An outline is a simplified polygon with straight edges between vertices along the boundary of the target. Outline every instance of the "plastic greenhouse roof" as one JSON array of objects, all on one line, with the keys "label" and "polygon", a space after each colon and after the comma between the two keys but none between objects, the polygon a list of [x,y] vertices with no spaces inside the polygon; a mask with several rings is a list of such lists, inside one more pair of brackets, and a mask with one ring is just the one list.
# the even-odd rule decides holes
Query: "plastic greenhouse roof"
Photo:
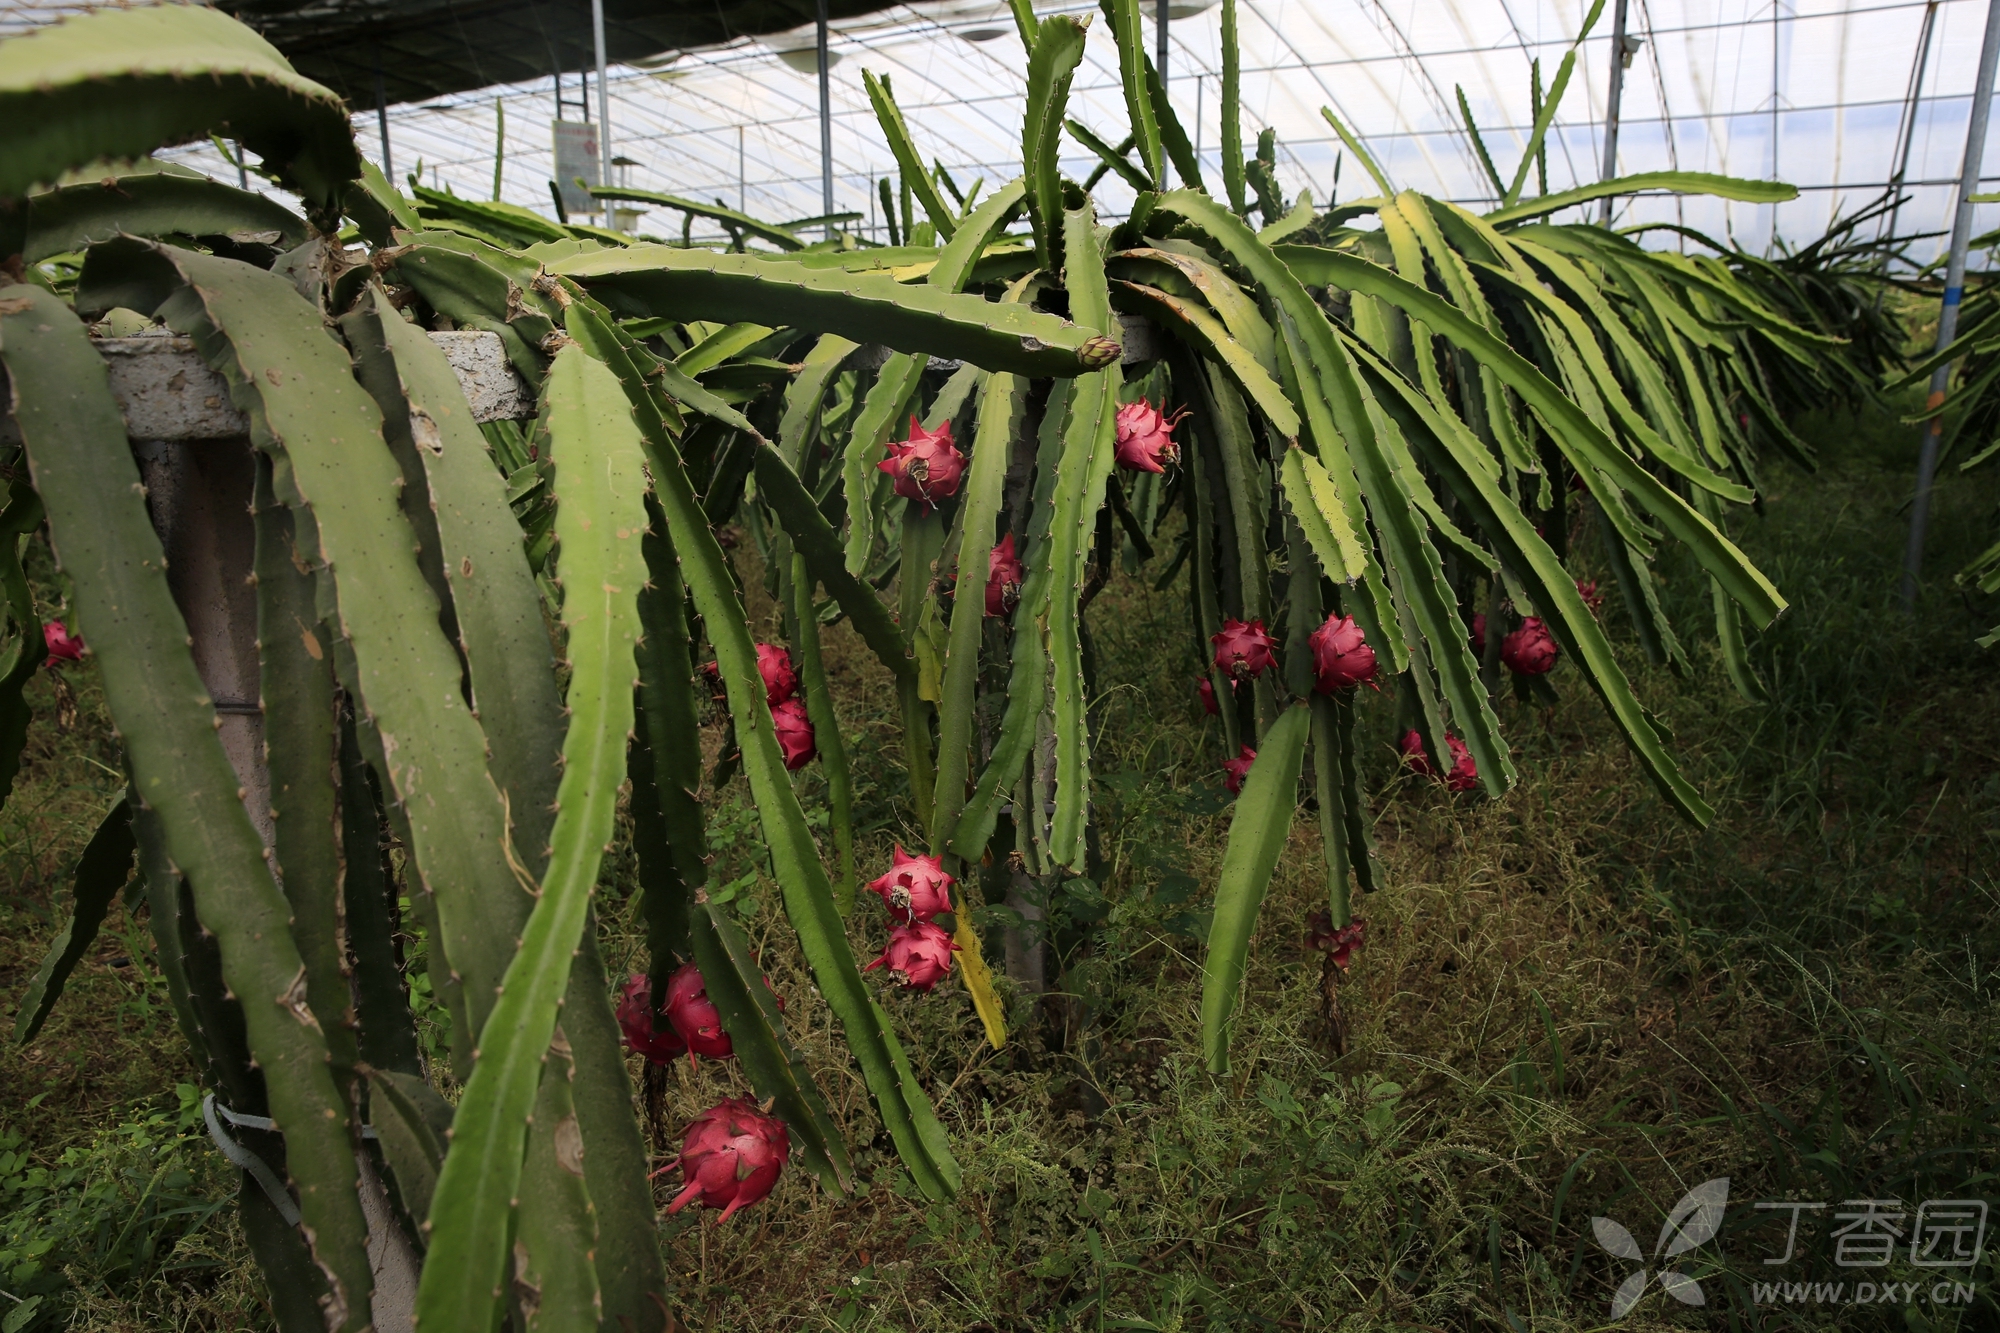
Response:
[{"label": "plastic greenhouse roof", "polygon": [[[1903,233],[1939,231],[1949,224],[1986,6],[1959,0],[1629,0],[1629,32],[1643,43],[1626,74],[1618,157],[1619,173],[1677,169],[1792,181],[1801,196],[1780,206],[1644,195],[1620,200],[1616,223],[1679,222],[1754,248],[1817,237],[1831,218],[1879,198],[1908,148]],[[1289,196],[1353,198],[1376,192],[1319,112],[1329,106],[1356,131],[1393,182],[1477,206],[1495,199],[1458,114],[1455,88],[1462,90],[1502,173],[1511,173],[1530,129],[1529,62],[1549,81],[1584,18],[1585,0],[1238,0],[1245,139],[1268,125],[1279,137],[1277,177]],[[779,222],[822,213],[813,28],[812,24],[612,66],[610,84],[611,141],[627,185],[715,201]],[[1018,175],[1025,61],[1007,6],[987,0],[932,0],[834,20],[830,45],[836,210],[861,213],[860,232],[886,240],[874,184],[895,169],[862,87],[862,69],[887,74],[921,151],[941,161],[961,187]],[[543,76],[390,107],[388,119],[394,166],[478,199],[494,192],[497,105],[506,106],[501,197],[548,212],[558,80]],[[1176,111],[1197,141],[1204,172],[1219,175],[1220,5],[1212,0],[1171,0],[1167,83]],[[1549,190],[1598,179],[1611,45],[1611,3],[1577,59],[1579,63],[1548,140]],[[1099,15],[1072,88],[1070,114],[1114,142],[1126,131],[1114,46]],[[381,152],[374,107],[356,107],[356,135],[370,157]],[[84,6],[0,2],[0,23]],[[638,231],[678,235],[680,215],[657,209],[638,220]],[[1108,176],[1098,196],[1112,214],[1130,205],[1130,190]],[[1097,159],[1065,136],[1065,169],[1080,178]],[[224,174],[222,159],[205,145],[176,155]],[[1095,3],[1036,3],[1036,12],[1096,15]],[[579,77],[559,80],[570,119],[579,116]],[[1927,12],[1935,22],[1920,85],[1915,80]],[[2000,206],[1980,205],[1977,227],[2000,226]],[[1912,255],[1927,260],[1943,243],[1921,240]],[[1150,50],[1155,0],[1142,0]]]}]

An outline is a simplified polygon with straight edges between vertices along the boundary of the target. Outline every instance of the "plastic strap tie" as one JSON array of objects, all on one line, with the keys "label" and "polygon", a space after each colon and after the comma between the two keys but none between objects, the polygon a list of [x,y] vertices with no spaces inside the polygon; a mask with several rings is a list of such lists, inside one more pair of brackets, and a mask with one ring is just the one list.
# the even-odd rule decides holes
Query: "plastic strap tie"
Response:
[{"label": "plastic strap tie", "polygon": [[237,1127],[271,1130],[277,1128],[271,1118],[239,1114],[217,1102],[211,1092],[203,1097],[203,1115],[212,1140],[225,1158],[255,1179],[288,1225],[298,1226],[302,1218],[296,1204],[270,1167],[263,1159],[234,1140],[222,1126],[217,1113]]}]

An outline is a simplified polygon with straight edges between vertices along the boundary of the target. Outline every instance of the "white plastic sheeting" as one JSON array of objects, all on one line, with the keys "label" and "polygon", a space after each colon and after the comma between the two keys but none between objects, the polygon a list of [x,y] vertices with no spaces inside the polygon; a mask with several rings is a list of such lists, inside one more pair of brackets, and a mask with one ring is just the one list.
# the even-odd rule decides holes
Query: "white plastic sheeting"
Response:
[{"label": "white plastic sheeting", "polygon": [[[1626,75],[1618,159],[1621,173],[1677,168],[1792,181],[1801,197],[1778,207],[1656,197],[1621,201],[1617,222],[1678,221],[1756,249],[1817,237],[1831,218],[1878,198],[1894,173],[1927,11],[1935,11],[1929,58],[1914,104],[1901,232],[1939,232],[1948,225],[1974,80],[1985,0],[1629,0],[1629,32],[1643,42]],[[1355,129],[1393,182],[1478,206],[1494,196],[1457,112],[1460,86],[1503,175],[1512,174],[1528,132],[1530,60],[1549,83],[1584,18],[1584,0],[1239,0],[1244,138],[1276,129],[1279,179],[1290,198],[1308,189],[1316,200],[1357,197],[1374,191],[1320,113],[1329,105]],[[820,213],[817,79],[812,28],[612,68],[612,141],[630,185],[724,203],[781,222]],[[831,71],[836,208],[862,213],[865,234],[885,239],[874,184],[895,169],[862,87],[864,68],[888,75],[921,151],[942,162],[961,187],[1018,175],[1025,63],[1009,10],[989,0],[941,0],[895,7],[833,26]],[[507,104],[501,197],[549,212],[554,79],[388,109],[395,166],[479,199],[493,191],[498,101]],[[1170,13],[1169,93],[1219,191],[1220,3],[1173,0]],[[1579,59],[1549,142],[1548,187],[1555,191],[1599,178],[1614,0],[1609,0]],[[1092,3],[1036,5],[1037,11],[1093,18],[1087,54],[1074,82],[1070,113],[1113,142],[1126,130],[1115,51]],[[0,24],[80,6],[0,2]],[[371,157],[380,152],[374,108],[356,108],[356,135]],[[679,235],[679,215],[655,209],[639,219],[639,230]],[[1066,171],[1081,177],[1096,159],[1066,138]],[[182,155],[223,175],[235,174],[205,145]],[[1129,191],[1108,177],[1099,195],[1113,212],[1129,202]],[[573,73],[560,90],[573,118],[584,88]],[[1980,229],[2000,224],[2000,206],[1981,206]],[[1156,0],[1142,0],[1150,51]],[[1926,260],[1943,242],[1921,240],[1911,253]]]}]

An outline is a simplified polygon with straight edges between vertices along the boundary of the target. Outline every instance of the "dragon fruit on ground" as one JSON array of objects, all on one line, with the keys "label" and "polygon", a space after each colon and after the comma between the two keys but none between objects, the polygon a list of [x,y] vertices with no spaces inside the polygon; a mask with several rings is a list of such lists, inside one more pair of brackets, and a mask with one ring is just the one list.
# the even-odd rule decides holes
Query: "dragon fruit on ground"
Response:
[{"label": "dragon fruit on ground", "polygon": [[681,1154],[664,1170],[679,1166],[686,1184],[666,1210],[675,1213],[690,1202],[722,1209],[721,1222],[767,1196],[779,1178],[789,1154],[789,1133],[783,1121],[760,1110],[748,1099],[731,1098],[697,1116],[685,1131]]}]

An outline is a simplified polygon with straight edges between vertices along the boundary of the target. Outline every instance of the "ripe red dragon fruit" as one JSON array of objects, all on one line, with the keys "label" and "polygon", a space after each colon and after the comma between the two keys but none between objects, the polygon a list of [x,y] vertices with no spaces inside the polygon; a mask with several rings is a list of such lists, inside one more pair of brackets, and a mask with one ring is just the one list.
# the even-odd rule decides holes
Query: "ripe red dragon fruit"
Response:
[{"label": "ripe red dragon fruit", "polygon": [[1308,643],[1313,655],[1316,677],[1314,689],[1321,694],[1330,694],[1372,679],[1376,673],[1377,662],[1374,650],[1366,641],[1365,634],[1353,618],[1330,615],[1322,627],[1309,636]]},{"label": "ripe red dragon fruit", "polygon": [[812,761],[816,756],[815,733],[804,703],[795,697],[784,700],[772,708],[773,723],[782,752],[785,766],[788,771],[796,771]]},{"label": "ripe red dragon fruit", "polygon": [[1483,658],[1486,646],[1486,616],[1482,613],[1475,613],[1471,620],[1470,647],[1475,657]]},{"label": "ripe red dragon fruit", "polygon": [[1164,415],[1148,401],[1141,400],[1121,406],[1116,413],[1115,459],[1118,464],[1129,469],[1161,474],[1165,467],[1178,462],[1180,450],[1170,433],[1186,414],[1185,410],[1170,417]]},{"label": "ripe red dragon fruit", "polygon": [[1503,663],[1511,672],[1526,676],[1546,674],[1554,667],[1558,656],[1558,646],[1541,618],[1530,616],[1502,640],[1500,656]]},{"label": "ripe red dragon fruit", "polygon": [[921,854],[909,855],[897,844],[891,870],[869,883],[868,888],[882,897],[892,916],[898,921],[931,920],[940,913],[953,911],[948,891],[956,880],[942,869],[941,858]]},{"label": "ripe red dragon fruit", "polygon": [[1204,676],[1198,682],[1197,691],[1206,716],[1220,716],[1220,710],[1213,682]]},{"label": "ripe red dragon fruit", "polygon": [[966,466],[965,456],[955,446],[948,420],[935,432],[926,431],[913,415],[910,420],[910,436],[906,441],[888,443],[889,456],[877,468],[893,477],[895,493],[917,502],[925,513],[930,512],[936,500],[956,495]]},{"label": "ripe red dragon fruit", "polygon": [[1221,765],[1225,775],[1225,786],[1231,794],[1240,794],[1256,756],[1256,751],[1247,745],[1241,745],[1239,756],[1235,759],[1226,761]]},{"label": "ripe red dragon fruit", "polygon": [[709,690],[712,702],[717,705],[726,707],[727,699],[726,690],[722,683],[720,667],[718,662],[711,660],[701,664],[699,670],[702,679]]},{"label": "ripe red dragon fruit", "polygon": [[861,970],[868,971],[887,966],[891,979],[906,990],[925,992],[932,990],[951,970],[952,954],[957,948],[948,933],[930,921],[918,920],[893,928],[887,945],[882,954]]},{"label": "ripe red dragon fruit", "polygon": [[1009,615],[1018,603],[1026,572],[1024,564],[1017,556],[1013,532],[1009,532],[990,550],[988,579],[985,590],[985,615],[991,617]]},{"label": "ripe red dragon fruit", "polygon": [[48,654],[45,664],[48,668],[58,668],[64,662],[81,662],[85,645],[81,636],[72,636],[61,621],[49,621],[44,626],[45,646]]},{"label": "ripe red dragon fruit", "polygon": [[663,1007],[666,1017],[691,1054],[716,1059],[729,1058],[733,1053],[733,1042],[723,1027],[717,1008],[707,995],[704,980],[697,965],[691,962],[678,969],[670,978]]},{"label": "ripe red dragon fruit", "polygon": [[1262,620],[1245,621],[1225,619],[1221,632],[1211,636],[1215,665],[1233,680],[1253,678],[1275,664],[1276,641],[1266,632]]},{"label": "ripe red dragon fruit", "polygon": [[768,1195],[781,1174],[789,1154],[789,1133],[783,1121],[760,1110],[751,1100],[730,1098],[696,1117],[685,1131],[681,1153],[665,1170],[678,1165],[687,1184],[666,1210],[675,1213],[690,1202],[722,1209],[721,1222]]},{"label": "ripe red dragon fruit", "polygon": [[615,1014],[627,1048],[642,1055],[653,1064],[667,1065],[687,1050],[686,1043],[663,1014],[657,1024],[654,1018],[649,978],[642,972],[629,977],[622,990]]},{"label": "ripe red dragon fruit", "polygon": [[759,642],[756,646],[759,672],[767,691],[767,703],[774,708],[794,696],[797,686],[797,678],[787,647]]},{"label": "ripe red dragon fruit", "polygon": [[[1446,733],[1447,750],[1453,760],[1453,767],[1444,780],[1446,787],[1453,791],[1466,791],[1478,786],[1477,765],[1462,740],[1455,735]],[[1437,771],[1423,745],[1421,735],[1412,728],[1402,738],[1401,749],[1405,766],[1416,776],[1437,778]]]},{"label": "ripe red dragon fruit", "polygon": [[1605,599],[1595,580],[1576,580],[1576,589],[1581,599],[1593,615],[1599,613]]},{"label": "ripe red dragon fruit", "polygon": [[1330,955],[1335,965],[1344,971],[1349,967],[1353,953],[1363,942],[1366,924],[1364,920],[1354,919],[1349,926],[1336,928],[1332,924],[1331,912],[1317,910],[1308,917],[1307,946]]}]

